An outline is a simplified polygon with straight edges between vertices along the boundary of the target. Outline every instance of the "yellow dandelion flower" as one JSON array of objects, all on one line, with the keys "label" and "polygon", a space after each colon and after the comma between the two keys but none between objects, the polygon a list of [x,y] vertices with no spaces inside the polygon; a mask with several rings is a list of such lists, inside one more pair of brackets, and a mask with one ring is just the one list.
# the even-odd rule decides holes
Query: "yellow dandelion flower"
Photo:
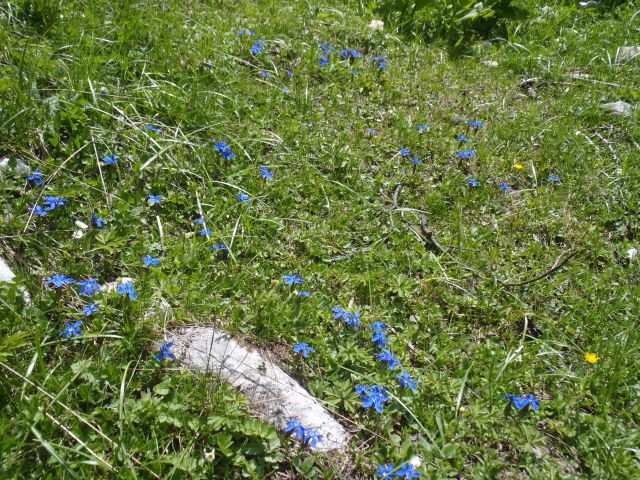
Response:
[{"label": "yellow dandelion flower", "polygon": [[600,359],[600,357],[594,352],[587,352],[586,354],[585,352],[585,357],[586,361],[592,364],[593,364],[597,363]]},{"label": "yellow dandelion flower", "polygon": [[519,163],[515,163],[513,166],[514,168],[518,170],[522,170],[524,168],[523,164]]}]

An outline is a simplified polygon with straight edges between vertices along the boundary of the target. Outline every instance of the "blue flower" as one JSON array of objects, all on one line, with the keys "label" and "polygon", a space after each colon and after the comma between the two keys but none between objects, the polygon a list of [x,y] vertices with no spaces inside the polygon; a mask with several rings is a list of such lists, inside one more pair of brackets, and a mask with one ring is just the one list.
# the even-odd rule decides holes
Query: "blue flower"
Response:
[{"label": "blue flower", "polygon": [[549,176],[547,180],[549,182],[558,182],[562,179],[558,176],[554,176]]},{"label": "blue flower", "polygon": [[362,405],[363,408],[369,408],[373,406],[378,413],[383,413],[383,404],[391,399],[386,394],[386,389],[377,384],[373,386],[359,386],[355,387],[355,393],[361,397]]},{"label": "blue flower", "polygon": [[352,58],[354,59],[361,58],[361,54],[356,50],[352,49],[342,49],[341,52],[341,57],[344,61],[344,59]]},{"label": "blue flower", "polygon": [[283,93],[288,94],[290,93],[290,90],[287,88],[283,88],[282,91]]},{"label": "blue flower", "polygon": [[415,466],[409,463],[404,463],[406,464],[401,465],[397,472],[394,475],[395,478],[400,478],[411,479],[420,478],[421,475],[420,472],[414,470]]},{"label": "blue flower", "polygon": [[131,300],[135,300],[136,297],[136,293],[134,288],[133,283],[129,282],[127,283],[121,283],[117,285],[117,294],[122,295],[128,295],[130,299]]},{"label": "blue flower", "polygon": [[473,178],[471,178],[467,180],[468,185],[472,187],[476,187],[480,185],[480,182],[477,180]]},{"label": "blue flower", "polygon": [[206,228],[202,228],[198,233],[202,236],[211,236],[212,234],[212,230]]},{"label": "blue flower", "polygon": [[226,142],[215,142],[215,147],[214,145],[215,150],[219,152],[222,157],[228,161],[229,161],[236,157],[236,154],[231,151],[231,147],[226,144]]},{"label": "blue flower", "polygon": [[410,158],[411,162],[415,165],[418,165],[422,163],[422,161],[416,156]]},{"label": "blue flower", "polygon": [[27,176],[25,180],[33,182],[36,186],[41,186],[44,182],[42,173],[40,169],[36,169],[34,173]]},{"label": "blue flower", "polygon": [[484,124],[482,122],[478,121],[468,121],[466,122],[470,127],[480,128],[484,127]]},{"label": "blue flower", "polygon": [[313,347],[309,346],[307,342],[302,342],[297,344],[293,347],[293,351],[297,353],[301,353],[304,358],[308,358],[309,353],[315,353],[316,351]]},{"label": "blue flower", "polygon": [[371,341],[377,344],[377,347],[381,349],[388,345],[389,341],[386,336],[386,331],[387,327],[384,323],[380,322],[375,322],[371,325],[370,329],[374,331],[374,335],[371,340]]},{"label": "blue flower", "polygon": [[386,464],[382,465],[379,465],[378,468],[377,473],[376,471],[375,476],[383,479],[387,479],[392,478],[395,476],[393,472],[395,468],[396,467],[392,464]]},{"label": "blue flower", "polygon": [[472,158],[476,156],[476,152],[472,150],[467,149],[467,150],[456,152],[458,153],[456,155],[460,158],[464,159],[468,159]]},{"label": "blue flower", "polygon": [[265,78],[270,78],[272,76],[271,73],[264,71],[260,71],[259,74]]},{"label": "blue flower", "polygon": [[511,189],[505,182],[501,182],[499,189],[505,192],[510,192],[511,190]]},{"label": "blue flower", "polygon": [[405,158],[409,156],[410,154],[410,149],[408,148],[403,148],[400,150],[400,154]]},{"label": "blue flower", "polygon": [[369,58],[374,64],[378,66],[378,68],[382,70],[386,70],[387,67],[386,58],[382,56],[373,56]]},{"label": "blue flower", "polygon": [[371,128],[370,127],[367,131],[367,133],[372,135],[377,133],[377,131],[375,129]]},{"label": "blue flower", "polygon": [[68,201],[68,199],[62,197],[54,196],[45,196],[43,203],[44,207],[48,210],[52,210],[58,207],[59,206],[64,206]]},{"label": "blue flower", "polygon": [[408,372],[405,369],[402,374],[395,377],[400,381],[400,386],[403,388],[409,387],[412,391],[416,391],[417,387],[418,379],[415,379],[409,376]]},{"label": "blue flower", "polygon": [[151,124],[149,124],[149,123],[145,125],[146,130],[150,131],[154,133],[158,134],[162,133],[162,130],[155,127]]},{"label": "blue flower", "polygon": [[299,274],[286,274],[288,275],[283,275],[283,277],[285,281],[285,285],[301,284],[305,282],[304,281]]},{"label": "blue flower", "polygon": [[163,342],[160,347],[160,352],[156,355],[155,359],[160,362],[161,361],[165,358],[169,360],[174,360],[175,358],[174,354],[169,350],[173,347],[173,342],[165,343]]},{"label": "blue flower", "polygon": [[156,267],[160,265],[160,260],[161,259],[152,257],[150,254],[148,254],[140,259],[145,262],[145,267]]},{"label": "blue flower", "polygon": [[60,288],[66,285],[74,284],[76,281],[72,278],[68,277],[64,275],[54,275],[49,279],[45,281],[45,284],[54,286],[56,288]]},{"label": "blue flower", "polygon": [[97,228],[101,228],[105,225],[106,221],[103,219],[98,217],[94,214],[92,214],[92,221]]},{"label": "blue flower", "polygon": [[540,401],[536,399],[534,395],[530,394],[526,396],[522,397],[516,396],[511,394],[507,394],[503,397],[509,399],[518,410],[522,410],[530,406],[532,407],[533,411],[537,413],[539,407]]},{"label": "blue flower", "polygon": [[241,192],[242,193],[236,194],[236,196],[240,201],[246,205],[249,205],[250,199],[251,198],[247,195]]},{"label": "blue flower", "polygon": [[95,293],[100,291],[101,288],[97,281],[93,278],[89,278],[80,282],[76,283],[81,287],[79,294],[82,295],[86,295],[89,297],[93,297]]},{"label": "blue flower", "polygon": [[194,224],[203,225],[205,224],[205,220],[203,216],[197,217],[199,218],[194,219],[192,223]]},{"label": "blue flower", "polygon": [[335,307],[331,309],[334,313],[334,320],[342,319],[346,321],[349,319],[350,314],[351,313],[347,311],[340,307]]},{"label": "blue flower", "polygon": [[252,31],[247,29],[244,29],[237,32],[237,34],[241,36],[243,35],[254,36],[255,34],[256,33]]},{"label": "blue flower", "polygon": [[335,51],[335,47],[331,46],[326,43],[322,43],[321,42],[320,47],[324,54],[329,55],[333,54]]},{"label": "blue flower", "polygon": [[469,141],[468,138],[462,135],[457,135],[456,139],[461,142],[463,143],[467,143]]},{"label": "blue flower", "polygon": [[33,209],[33,213],[42,217],[46,216],[48,211],[48,210],[39,205],[35,205]]},{"label": "blue flower", "polygon": [[309,298],[311,297],[311,293],[307,291],[302,291],[298,293],[298,297],[302,297]]},{"label": "blue flower", "polygon": [[309,445],[313,448],[315,448],[318,442],[322,441],[322,436],[318,434],[317,430],[312,428],[308,428],[303,430],[303,436],[302,440],[304,444]]},{"label": "blue flower", "polygon": [[353,76],[357,75],[358,71],[357,73],[357,70],[353,69],[352,71],[351,69],[351,75]]},{"label": "blue flower", "polygon": [[262,177],[268,180],[269,180],[273,179],[274,175],[272,171],[270,170],[265,166],[261,166],[259,170]]},{"label": "blue flower", "polygon": [[375,354],[382,363],[387,363],[390,370],[394,370],[398,366],[400,366],[400,363],[396,356],[391,353],[388,349],[383,349],[382,353]]},{"label": "blue flower", "polygon": [[222,244],[210,246],[210,250],[213,251],[228,251],[228,249],[224,243],[220,243]]},{"label": "blue flower", "polygon": [[71,339],[74,336],[81,336],[82,334],[81,327],[83,322],[77,321],[73,323],[65,323],[65,326],[60,335],[64,335],[67,340]]},{"label": "blue flower", "polygon": [[148,199],[148,204],[151,206],[158,204],[160,204],[164,198],[165,197],[161,195],[157,195],[149,194]]},{"label": "blue flower", "polygon": [[99,310],[95,303],[91,303],[93,304],[88,305],[83,308],[82,312],[85,316],[89,317],[90,316],[94,313],[98,312]]},{"label": "blue flower", "polygon": [[359,330],[361,324],[360,319],[361,315],[360,313],[356,313],[346,312],[348,313],[348,317],[345,321],[347,325],[353,326],[355,330]]},{"label": "blue flower", "polygon": [[294,75],[293,71],[287,68],[288,69],[285,69],[286,74],[290,77],[293,77]]},{"label": "blue flower", "polygon": [[323,69],[324,68],[328,66],[330,62],[330,61],[329,57],[320,55],[322,56],[319,57],[320,65]]},{"label": "blue flower", "polygon": [[253,45],[250,48],[251,53],[256,54],[260,53],[262,50],[263,45],[264,47],[265,42],[262,40],[257,40],[257,42]]},{"label": "blue flower", "polygon": [[300,421],[294,419],[290,421],[284,431],[286,433],[292,432],[291,433],[292,435],[302,439],[304,438],[304,432],[305,430]]},{"label": "blue flower", "polygon": [[113,155],[109,155],[102,158],[101,161],[106,165],[113,165],[117,163],[119,159],[117,156]]},{"label": "blue flower", "polygon": [[417,129],[419,133],[421,133],[427,130],[429,128],[426,125],[422,124],[420,125],[418,125]]}]

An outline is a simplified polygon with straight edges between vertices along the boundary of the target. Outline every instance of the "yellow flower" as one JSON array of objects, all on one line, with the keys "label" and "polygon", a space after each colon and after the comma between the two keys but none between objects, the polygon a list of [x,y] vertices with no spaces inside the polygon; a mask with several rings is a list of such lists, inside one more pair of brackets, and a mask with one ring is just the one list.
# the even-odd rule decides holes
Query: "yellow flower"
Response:
[{"label": "yellow flower", "polygon": [[585,352],[585,357],[586,361],[592,364],[593,364],[597,363],[600,359],[600,357],[594,352],[587,352],[586,354]]},{"label": "yellow flower", "polygon": [[522,170],[524,168],[523,164],[519,163],[515,163],[513,166],[514,168],[518,170]]}]

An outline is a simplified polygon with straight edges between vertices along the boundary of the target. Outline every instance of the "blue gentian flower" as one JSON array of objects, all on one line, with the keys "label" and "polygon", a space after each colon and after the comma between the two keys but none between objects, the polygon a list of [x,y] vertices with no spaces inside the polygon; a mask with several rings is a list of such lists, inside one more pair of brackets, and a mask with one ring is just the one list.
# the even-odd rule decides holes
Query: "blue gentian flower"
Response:
[{"label": "blue gentian flower", "polygon": [[355,393],[361,397],[362,405],[363,408],[369,408],[373,406],[378,413],[383,413],[383,404],[391,399],[386,394],[386,389],[377,384],[372,386],[359,386],[355,387]]},{"label": "blue gentian flower", "polygon": [[377,131],[375,129],[371,128],[370,127],[367,131],[367,133],[372,135],[377,133]]},{"label": "blue gentian flower", "polygon": [[94,214],[92,214],[92,221],[97,228],[103,228],[106,222],[104,219],[98,217]]},{"label": "blue gentian flower", "polygon": [[356,50],[352,49],[342,49],[341,52],[341,59],[345,60],[346,59],[351,58],[356,59],[361,58],[361,54]]},{"label": "blue gentian flower", "polygon": [[510,192],[511,190],[511,189],[505,182],[501,182],[499,188],[501,190],[505,192]]},{"label": "blue gentian flower", "polygon": [[158,361],[162,361],[165,357],[166,358],[171,361],[175,359],[175,355],[169,350],[173,347],[173,342],[165,343],[163,342],[160,347],[160,352],[156,355],[155,359]]},{"label": "blue gentian flower", "polygon": [[377,65],[380,70],[386,70],[387,67],[386,58],[382,56],[373,56],[369,59],[375,64],[373,65]]},{"label": "blue gentian flower", "polygon": [[54,286],[56,288],[60,288],[66,285],[74,284],[76,281],[72,278],[67,276],[63,275],[54,275],[49,279],[45,281],[45,284]]},{"label": "blue gentian flower", "polygon": [[285,69],[286,74],[290,77],[293,77],[294,75],[293,71],[287,68],[288,69]]},{"label": "blue gentian flower", "polygon": [[307,291],[302,291],[298,293],[298,297],[302,297],[309,298],[311,297],[311,293]]},{"label": "blue gentian flower", "polygon": [[355,330],[359,330],[361,324],[360,320],[361,314],[359,313],[355,313],[347,312],[348,314],[348,319],[345,320],[346,324],[350,326],[353,326]]},{"label": "blue gentian flower", "polygon": [[395,476],[393,472],[395,468],[396,467],[392,464],[386,464],[382,465],[379,465],[378,468],[377,472],[375,474],[376,477],[384,479],[389,479],[394,477]]},{"label": "blue gentian flower", "polygon": [[117,156],[113,155],[109,155],[102,158],[101,161],[106,165],[113,165],[117,163],[119,159]]},{"label": "blue gentian flower", "polygon": [[456,155],[460,158],[465,159],[469,159],[474,157],[476,156],[476,152],[468,149],[469,150],[459,151]]},{"label": "blue gentian flower", "polygon": [[340,307],[335,307],[331,309],[334,313],[334,320],[341,319],[345,321],[349,320],[350,313],[342,308]]},{"label": "blue gentian flower", "polygon": [[480,185],[480,182],[474,178],[471,178],[467,180],[468,185],[472,187],[476,187]]},{"label": "blue gentian flower", "polygon": [[236,194],[236,196],[240,201],[246,205],[249,205],[250,199],[251,198],[247,195],[241,192],[242,193]]},{"label": "blue gentian flower", "polygon": [[265,42],[262,40],[257,40],[257,42],[253,45],[250,48],[251,53],[256,54],[260,53],[262,50],[263,45],[264,47]]},{"label": "blue gentian flower", "polygon": [[117,285],[117,294],[122,295],[128,295],[130,299],[131,300],[135,300],[136,296],[137,296],[132,282],[128,282],[128,283],[121,284],[123,283]]},{"label": "blue gentian flower", "polygon": [[290,90],[287,88],[283,88],[282,91],[283,93],[288,94],[290,93]]},{"label": "blue gentian flower", "polygon": [[351,75],[353,76],[357,75],[358,71],[354,69],[352,70],[351,71]]},{"label": "blue gentian flower", "polygon": [[231,151],[231,147],[226,144],[226,142],[215,142],[215,147],[214,145],[215,150],[219,152],[222,157],[228,161],[229,161],[236,157],[236,154]]},{"label": "blue gentian flower", "polygon": [[329,55],[333,54],[335,51],[335,47],[331,46],[326,43],[321,43],[320,46],[324,54]]},{"label": "blue gentian flower", "polygon": [[160,260],[161,259],[152,257],[150,254],[148,254],[140,259],[145,262],[145,267],[156,267],[160,265]]},{"label": "blue gentian flower", "polygon": [[400,478],[411,479],[420,478],[421,474],[417,471],[415,471],[415,466],[409,463],[404,463],[406,464],[401,465],[397,472],[394,475],[395,478]]},{"label": "blue gentian flower", "polygon": [[308,428],[303,430],[303,436],[302,440],[304,444],[309,445],[313,448],[315,448],[318,442],[322,441],[322,436],[318,434],[317,430],[312,428]]},{"label": "blue gentian flower", "polygon": [[403,148],[400,150],[400,154],[405,158],[409,156],[410,154],[410,149],[408,148]]},{"label": "blue gentian flower", "polygon": [[40,169],[36,169],[34,173],[27,176],[25,180],[33,182],[36,186],[41,186],[44,182],[42,173]]},{"label": "blue gentian flower", "polygon": [[462,143],[467,143],[469,141],[468,138],[462,135],[457,135],[456,139]]},{"label": "blue gentian flower", "polygon": [[372,342],[376,343],[378,348],[382,349],[390,343],[386,336],[386,331],[387,327],[384,323],[377,321],[371,325],[370,329],[374,331],[374,335],[371,340]]},{"label": "blue gentian flower", "polygon": [[65,323],[65,326],[60,335],[64,335],[67,340],[71,339],[74,336],[81,336],[82,334],[81,327],[83,322],[77,321],[73,323]]},{"label": "blue gentian flower", "polygon": [[317,351],[306,342],[302,342],[297,344],[293,347],[293,351],[296,353],[301,353],[304,358],[308,358],[309,352],[314,353]]},{"label": "blue gentian flower", "polygon": [[284,431],[286,433],[292,432],[291,433],[292,435],[302,439],[304,438],[304,432],[305,430],[300,421],[294,419],[290,421]]},{"label": "blue gentian flower", "polygon": [[211,236],[212,234],[212,230],[206,228],[202,228],[198,233],[202,236]]},{"label": "blue gentian flower", "polygon": [[466,123],[470,126],[476,128],[480,128],[484,127],[484,124],[482,122],[478,121],[467,121]]},{"label": "blue gentian flower", "polygon": [[39,216],[43,217],[47,215],[48,210],[39,205],[35,205],[33,209],[33,213]]},{"label": "blue gentian flower", "polygon": [[85,316],[89,317],[90,316],[94,313],[98,312],[99,310],[95,303],[91,303],[93,304],[88,305],[83,308],[82,312]]},{"label": "blue gentian flower", "polygon": [[299,274],[286,274],[288,275],[283,275],[283,277],[285,281],[285,285],[301,284],[305,282],[304,281]]},{"label": "blue gentian flower", "polygon": [[523,397],[507,394],[503,397],[509,399],[518,410],[522,410],[529,406],[532,408],[535,413],[537,413],[539,407],[540,401],[536,399],[534,395],[530,394]]},{"label": "blue gentian flower", "polygon": [[324,68],[328,66],[330,62],[330,61],[329,57],[320,55],[322,56],[319,57],[320,65],[323,69]]},{"label": "blue gentian flower", "polygon": [[69,200],[65,198],[56,196],[45,196],[43,203],[45,209],[49,210],[53,210],[59,206],[64,206]]},{"label": "blue gentian flower", "polygon": [[90,278],[76,283],[81,287],[79,294],[82,295],[86,295],[89,297],[93,297],[95,293],[101,290],[99,283],[93,278]]},{"label": "blue gentian flower", "polygon": [[429,128],[426,125],[422,124],[420,125],[418,125],[417,129],[419,133],[421,133],[427,130]]},{"label": "blue gentian flower", "polygon": [[415,165],[418,165],[422,163],[422,161],[416,156],[410,158],[411,162]]},{"label": "blue gentian flower", "polygon": [[403,388],[409,387],[412,391],[416,391],[417,387],[418,379],[415,379],[409,376],[408,372],[405,369],[402,374],[395,377],[400,381],[400,386]]},{"label": "blue gentian flower", "polygon": [[193,220],[192,224],[204,225],[205,223],[205,218],[202,216],[199,217]]},{"label": "blue gentian flower", "polygon": [[265,78],[270,78],[272,76],[271,73],[264,71],[260,71],[259,74]]},{"label": "blue gentian flower", "polygon": [[157,195],[149,194],[148,199],[148,204],[151,206],[158,204],[160,204],[164,198],[164,196],[162,195]]},{"label": "blue gentian flower", "polygon": [[149,123],[148,122],[145,126],[146,130],[150,131],[154,133],[158,134],[162,133],[162,130],[157,128],[151,124]]},{"label": "blue gentian flower", "polygon": [[210,250],[213,251],[228,251],[228,249],[224,243],[220,243],[222,244],[210,246]]},{"label": "blue gentian flower", "polygon": [[398,366],[400,366],[400,363],[396,356],[391,353],[388,349],[383,349],[382,353],[375,354],[382,363],[387,363],[390,370],[394,370]]},{"label": "blue gentian flower", "polygon": [[250,36],[254,36],[255,34],[256,33],[252,31],[247,29],[244,29],[237,32],[237,34],[241,36],[245,35]]},{"label": "blue gentian flower", "polygon": [[562,179],[558,176],[554,176],[549,176],[547,180],[549,182],[558,182]]},{"label": "blue gentian flower", "polygon": [[274,175],[272,171],[270,170],[265,166],[261,166],[259,170],[262,177],[268,180],[269,180],[273,179]]}]

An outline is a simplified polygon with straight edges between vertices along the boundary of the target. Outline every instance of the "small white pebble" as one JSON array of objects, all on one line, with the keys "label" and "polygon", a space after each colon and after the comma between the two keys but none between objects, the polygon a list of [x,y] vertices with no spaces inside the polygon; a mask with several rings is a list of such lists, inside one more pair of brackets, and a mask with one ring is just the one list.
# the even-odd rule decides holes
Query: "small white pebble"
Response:
[{"label": "small white pebble", "polygon": [[384,22],[380,20],[372,20],[368,27],[373,31],[382,31],[384,27]]},{"label": "small white pebble", "polygon": [[420,467],[422,463],[421,459],[419,456],[415,455],[407,462],[415,467],[416,469]]},{"label": "small white pebble", "polygon": [[76,226],[77,226],[82,229],[87,229],[88,227],[88,225],[81,221],[77,220],[75,222]]},{"label": "small white pebble", "polygon": [[633,260],[637,257],[638,251],[637,249],[632,247],[627,252],[627,257],[630,259],[628,260]]}]

